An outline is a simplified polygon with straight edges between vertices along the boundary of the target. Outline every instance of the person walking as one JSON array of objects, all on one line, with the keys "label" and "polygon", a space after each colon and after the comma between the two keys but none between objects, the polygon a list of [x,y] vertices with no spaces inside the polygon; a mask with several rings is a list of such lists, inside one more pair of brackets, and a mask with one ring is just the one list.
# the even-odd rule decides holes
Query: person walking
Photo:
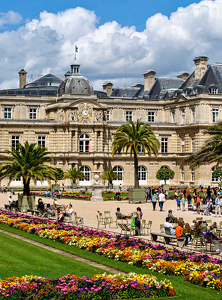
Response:
[{"label": "person walking", "polygon": [[163,209],[163,205],[165,201],[166,201],[165,196],[162,191],[161,191],[159,195],[159,203],[160,211],[164,210]]},{"label": "person walking", "polygon": [[215,217],[219,217],[217,216],[221,217],[221,213],[220,202],[220,198],[219,194],[218,194],[215,199]]},{"label": "person walking", "polygon": [[152,193],[152,199],[153,211],[155,211],[157,200],[157,191],[155,191],[153,195]]}]

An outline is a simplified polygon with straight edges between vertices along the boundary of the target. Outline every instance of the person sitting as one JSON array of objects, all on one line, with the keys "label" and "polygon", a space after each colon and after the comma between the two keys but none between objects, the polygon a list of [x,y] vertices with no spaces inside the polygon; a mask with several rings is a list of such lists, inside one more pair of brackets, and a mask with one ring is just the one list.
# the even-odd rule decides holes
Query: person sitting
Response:
[{"label": "person sitting", "polygon": [[120,208],[118,207],[117,206],[117,210],[115,214],[116,214],[117,219],[126,219],[131,217],[131,214],[130,216],[126,216],[120,212]]},{"label": "person sitting", "polygon": [[41,198],[38,199],[38,203],[37,210],[38,210],[42,213],[44,213],[45,207],[43,202]]},{"label": "person sitting", "polygon": [[184,230],[183,230],[186,235],[190,237],[190,241],[191,239],[191,228],[189,224],[190,223],[185,223]]},{"label": "person sitting", "polygon": [[55,214],[54,210],[52,210],[50,203],[47,203],[47,209],[46,207],[47,214],[48,212],[51,216],[55,216]]},{"label": "person sitting", "polygon": [[8,200],[9,204],[9,208],[11,211],[12,203],[13,203],[12,196],[9,196]]},{"label": "person sitting", "polygon": [[172,211],[173,210],[169,210],[168,212],[168,216],[170,220],[169,222],[171,223],[175,223],[176,222],[176,218],[173,216]]},{"label": "person sitting", "polygon": [[59,207],[63,206],[63,204],[59,204],[56,198],[54,198],[53,203],[53,204],[55,207]]},{"label": "person sitting", "polygon": [[184,237],[185,242],[184,245],[185,246],[189,245],[188,244],[188,236],[184,234],[183,229],[183,222],[181,221],[180,220],[177,227],[176,225],[175,233],[176,237]]},{"label": "person sitting", "polygon": [[118,200],[119,202],[121,200],[120,193],[121,192],[117,191],[114,197],[114,199]]},{"label": "person sitting", "polygon": [[173,227],[173,226],[170,222],[170,218],[168,217],[166,217],[166,223],[165,221],[164,226],[166,234],[173,235],[175,234],[175,228],[177,227]]},{"label": "person sitting", "polygon": [[[64,215],[65,216],[70,217],[73,211],[72,205],[70,202],[69,207],[67,211],[67,213],[65,210]],[[67,205],[66,208],[67,210]]]},{"label": "person sitting", "polygon": [[59,224],[60,223],[64,221],[64,215],[62,211],[61,212],[60,208],[57,208],[57,214],[56,212],[57,216],[57,220]]}]

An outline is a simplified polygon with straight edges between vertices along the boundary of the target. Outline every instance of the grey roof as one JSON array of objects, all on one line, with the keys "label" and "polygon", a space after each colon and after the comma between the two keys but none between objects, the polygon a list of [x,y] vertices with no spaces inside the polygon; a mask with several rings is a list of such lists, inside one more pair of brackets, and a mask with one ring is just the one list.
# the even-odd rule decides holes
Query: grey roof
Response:
[{"label": "grey roof", "polygon": [[91,84],[88,79],[85,78],[85,77],[78,73],[79,74],[73,74],[63,80],[60,85],[58,89],[58,94],[78,94],[76,95],[85,94],[93,94],[94,92],[93,88]]},{"label": "grey roof", "polygon": [[28,83],[24,85],[24,88],[40,88],[45,87],[45,88],[49,87],[53,87],[58,88],[61,83],[63,80],[63,79],[53,74],[49,73],[36,79],[31,82]]},{"label": "grey roof", "polygon": [[0,94],[7,95],[31,95],[36,96],[34,95],[41,96],[43,95],[48,96],[56,96],[57,94],[57,88],[24,88],[20,89],[10,89],[0,90]]},{"label": "grey roof", "polygon": [[122,88],[115,88],[113,89],[111,94],[110,97],[118,97],[122,98],[126,97],[133,98],[135,95],[140,89],[141,88],[129,87],[124,87]]},{"label": "grey roof", "polygon": [[166,78],[162,77],[160,78],[156,78],[156,79],[153,85],[148,93],[144,93],[144,98],[153,99],[166,99],[171,98],[175,91],[176,90],[180,87],[183,82],[183,80],[178,78]]},{"label": "grey roof", "polygon": [[188,78],[179,88],[175,93],[175,96],[178,96],[183,93],[183,94],[190,95],[188,94],[206,93],[206,94],[210,93],[210,88],[216,88],[218,89],[218,93],[222,93],[222,64],[220,63],[214,63],[209,65],[203,77],[199,81],[195,81],[195,72],[192,73]]}]

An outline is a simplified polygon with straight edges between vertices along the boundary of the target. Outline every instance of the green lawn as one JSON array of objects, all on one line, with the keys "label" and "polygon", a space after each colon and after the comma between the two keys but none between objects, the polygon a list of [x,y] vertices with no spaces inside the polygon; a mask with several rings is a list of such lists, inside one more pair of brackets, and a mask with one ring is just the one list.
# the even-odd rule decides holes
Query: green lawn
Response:
[{"label": "green lawn", "polygon": [[87,275],[92,276],[98,273],[104,273],[104,271],[95,267],[89,265],[61,255],[15,238],[4,234],[0,233],[0,278],[4,279],[12,276],[35,275],[44,277],[45,276],[54,278],[63,276],[68,274],[75,274],[81,276]]},{"label": "green lawn", "polygon": [[[197,300],[202,299],[211,300],[222,299],[222,293],[220,292],[203,288],[184,281],[184,277],[179,277],[163,275],[155,272],[151,272],[148,270],[129,265],[122,262],[117,261],[92,253],[63,244],[39,237],[16,229],[2,225],[0,225],[0,229],[6,230],[37,241],[65,251],[71,253],[72,253],[91,260],[117,269],[127,273],[132,272],[144,274],[152,274],[156,276],[159,280],[166,278],[170,280],[174,288],[176,289],[177,295],[174,299],[189,300]],[[96,272],[92,271],[87,271],[87,269],[81,269],[85,275],[90,276]],[[74,267],[72,274],[80,275]],[[50,276],[55,277],[60,276],[59,269],[55,276],[51,275]],[[68,272],[64,271],[62,275],[69,273],[71,273],[70,268]],[[58,255],[58,260],[62,260],[62,256]],[[41,263],[45,264],[45,258],[43,258]],[[32,252],[28,252],[27,256],[31,256]],[[163,298],[157,298],[160,299],[170,299],[167,297]],[[0,264],[0,272],[2,272],[1,263]],[[50,275],[44,273],[45,277]],[[16,240],[16,244],[18,245],[18,240]],[[39,275],[33,273],[31,275]],[[48,253],[50,251],[44,250]],[[88,268],[91,270],[91,267]],[[53,256],[56,254],[52,254]],[[1,256],[1,249],[0,254]],[[23,266],[20,267],[23,268]]]}]

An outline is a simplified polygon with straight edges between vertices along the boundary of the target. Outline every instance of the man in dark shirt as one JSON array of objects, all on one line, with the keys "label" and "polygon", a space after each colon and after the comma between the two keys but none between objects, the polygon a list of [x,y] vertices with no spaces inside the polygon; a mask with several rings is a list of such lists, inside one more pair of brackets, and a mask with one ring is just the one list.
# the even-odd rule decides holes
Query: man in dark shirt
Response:
[{"label": "man in dark shirt", "polygon": [[211,198],[211,190],[210,186],[208,186],[207,191],[207,201],[209,202]]}]

